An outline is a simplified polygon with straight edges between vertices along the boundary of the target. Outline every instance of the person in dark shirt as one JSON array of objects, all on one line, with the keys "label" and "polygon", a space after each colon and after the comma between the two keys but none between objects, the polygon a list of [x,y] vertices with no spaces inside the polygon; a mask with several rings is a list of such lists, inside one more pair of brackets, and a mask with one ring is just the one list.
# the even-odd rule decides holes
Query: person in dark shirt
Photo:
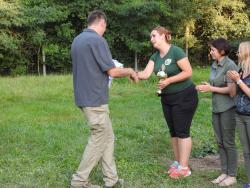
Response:
[{"label": "person in dark shirt", "polygon": [[171,137],[171,141],[174,154],[174,161],[166,171],[170,178],[174,178],[175,179],[187,177],[191,175],[191,171],[188,164],[192,146],[192,140],[190,134],[190,128],[192,123],[192,119],[196,110],[198,103],[198,97],[197,92],[193,83],[191,80],[192,72],[192,68],[188,59],[188,58],[182,49],[175,45],[171,44],[171,32],[163,27],[159,26],[151,30],[150,40],[153,46],[157,50],[151,57],[143,71],[138,72],[138,77],[143,80],[148,79],[153,72],[158,76],[162,77],[158,83],[158,87],[160,90],[161,102],[164,116],[168,126]]},{"label": "person in dark shirt", "polygon": [[121,182],[118,178],[113,154],[114,152],[114,135],[111,122],[109,115],[108,98],[108,88],[109,76],[114,77],[129,77],[136,82],[138,81],[136,72],[130,68],[116,68],[112,60],[111,52],[105,39],[102,37],[106,29],[107,23],[107,19],[105,13],[99,10],[95,10],[89,14],[87,22],[88,22],[88,27],[74,39],[71,48],[71,52],[73,68],[73,78],[75,101],[76,105],[84,112],[90,128],[91,133],[80,164],[76,173],[72,175],[71,188],[97,188],[101,186],[91,184],[88,179],[91,171],[97,164],[100,160],[102,165],[103,179],[105,183],[105,187],[109,188]]}]

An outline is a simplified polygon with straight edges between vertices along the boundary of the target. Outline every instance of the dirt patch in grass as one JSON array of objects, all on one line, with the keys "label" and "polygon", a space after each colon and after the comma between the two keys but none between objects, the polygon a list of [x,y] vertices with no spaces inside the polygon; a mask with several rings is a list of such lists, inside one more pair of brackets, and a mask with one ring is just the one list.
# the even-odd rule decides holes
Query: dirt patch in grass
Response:
[{"label": "dirt patch in grass", "polygon": [[[208,155],[208,156],[201,158],[191,158],[190,161],[190,167],[194,170],[203,170],[201,171],[210,170],[220,170],[220,160],[219,155]],[[243,161],[243,156],[241,154],[238,156],[238,160],[239,164],[241,164],[245,161]]]},{"label": "dirt patch in grass", "polygon": [[208,155],[208,156],[201,158],[191,158],[190,161],[190,167],[194,170],[219,170],[220,168],[220,160],[219,155]]}]

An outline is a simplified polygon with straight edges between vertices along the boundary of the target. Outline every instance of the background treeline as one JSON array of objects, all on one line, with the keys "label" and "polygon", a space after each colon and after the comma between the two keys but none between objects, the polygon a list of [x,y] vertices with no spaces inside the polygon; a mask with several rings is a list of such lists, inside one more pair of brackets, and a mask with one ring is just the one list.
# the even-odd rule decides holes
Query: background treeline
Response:
[{"label": "background treeline", "polygon": [[[149,40],[149,34],[153,27],[160,25],[167,27],[173,31],[173,43],[182,47],[188,55],[192,64],[204,65],[208,65],[208,52],[207,43],[212,39],[219,37],[227,37],[236,51],[237,45],[243,40],[249,40],[250,32],[250,0],[136,0],[0,0],[0,75],[9,75],[55,73],[67,73],[71,71],[70,47],[73,38],[81,32],[86,26],[86,19],[88,12],[94,9],[101,9],[108,15],[108,28],[105,36],[109,43],[113,57],[128,66],[143,67],[154,50],[151,46]],[[235,59],[233,51],[230,55]]]}]

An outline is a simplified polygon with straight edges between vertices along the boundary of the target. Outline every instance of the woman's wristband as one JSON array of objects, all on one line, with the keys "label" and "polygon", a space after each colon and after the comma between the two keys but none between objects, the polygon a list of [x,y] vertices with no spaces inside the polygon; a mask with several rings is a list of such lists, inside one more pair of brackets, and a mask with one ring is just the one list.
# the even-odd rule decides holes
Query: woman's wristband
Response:
[{"label": "woman's wristband", "polygon": [[244,82],[240,79],[236,82],[238,86],[239,85]]}]

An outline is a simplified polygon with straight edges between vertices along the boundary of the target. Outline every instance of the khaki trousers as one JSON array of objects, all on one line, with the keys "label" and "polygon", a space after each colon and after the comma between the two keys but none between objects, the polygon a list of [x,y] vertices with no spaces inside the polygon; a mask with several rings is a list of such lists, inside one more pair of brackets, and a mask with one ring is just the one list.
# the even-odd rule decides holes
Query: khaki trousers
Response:
[{"label": "khaki trousers", "polygon": [[82,186],[88,188],[90,184],[88,179],[91,171],[97,165],[100,160],[102,165],[103,179],[106,186],[113,186],[118,180],[118,179],[114,157],[114,135],[110,118],[109,117],[109,109],[107,103],[106,105],[102,105],[98,107],[87,107],[82,109],[87,119],[90,128],[91,134],[87,144],[81,161],[77,171],[72,177],[71,184],[73,186]]}]

